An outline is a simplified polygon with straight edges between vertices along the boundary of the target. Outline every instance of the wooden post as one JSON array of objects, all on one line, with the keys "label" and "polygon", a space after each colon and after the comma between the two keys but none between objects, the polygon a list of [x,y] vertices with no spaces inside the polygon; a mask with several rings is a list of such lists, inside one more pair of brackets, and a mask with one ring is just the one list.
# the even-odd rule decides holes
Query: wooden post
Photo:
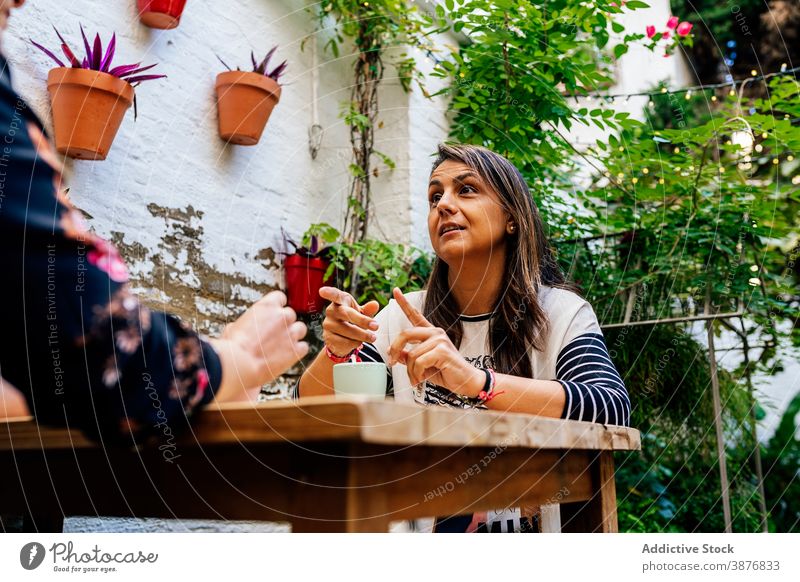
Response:
[{"label": "wooden post", "polygon": [[542,504],[540,510],[540,517],[539,521],[540,527],[540,533],[561,533],[561,517],[559,504]]},{"label": "wooden post", "polygon": [[749,353],[750,348],[747,336],[747,331],[745,327],[744,318],[740,317],[740,323],[742,327],[742,332],[741,336],[743,344],[743,352],[745,367],[745,374],[750,400],[749,421],[751,434],[754,445],[754,461],[759,493],[759,507],[761,515],[761,528],[763,533],[768,533],[768,519],[765,496],[762,463],[760,451],[760,444],[757,433],[755,411],[756,402],[751,377]]},{"label": "wooden post", "polygon": [[[732,533],[732,523],[729,491],[730,487],[727,472],[726,456],[722,418],[722,413],[717,364],[715,353],[713,323],[713,319],[706,322],[711,379],[715,429],[716,433],[718,461],[719,465],[725,533]],[[706,286],[705,314],[711,314],[710,283]]]},{"label": "wooden post", "polygon": [[618,528],[613,451],[601,451],[591,466],[592,480],[596,485],[593,489],[597,491],[592,498],[585,502],[571,503],[564,503],[560,504],[561,531],[567,533],[583,532],[598,533],[618,533]]}]

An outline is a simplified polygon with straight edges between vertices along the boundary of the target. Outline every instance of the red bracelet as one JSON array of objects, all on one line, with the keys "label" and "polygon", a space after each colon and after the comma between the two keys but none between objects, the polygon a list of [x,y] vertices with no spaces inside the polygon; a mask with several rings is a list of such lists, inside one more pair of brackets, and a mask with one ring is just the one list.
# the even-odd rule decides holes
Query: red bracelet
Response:
[{"label": "red bracelet", "polygon": [[361,359],[359,355],[360,347],[356,348],[346,355],[342,356],[338,355],[331,351],[327,343],[324,350],[327,357],[332,361],[336,363],[349,363],[355,354],[355,362],[361,362]]},{"label": "red bracelet", "polygon": [[493,369],[488,367],[483,369],[487,375],[487,386],[478,394],[477,399],[484,404],[496,397],[504,393],[504,391],[495,392],[496,382],[496,375]]}]

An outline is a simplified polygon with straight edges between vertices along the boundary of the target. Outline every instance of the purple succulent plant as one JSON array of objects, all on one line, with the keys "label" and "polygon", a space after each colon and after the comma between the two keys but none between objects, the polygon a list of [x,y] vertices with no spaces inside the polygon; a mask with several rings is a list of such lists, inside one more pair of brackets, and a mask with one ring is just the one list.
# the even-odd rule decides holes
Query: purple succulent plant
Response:
[{"label": "purple succulent plant", "polygon": [[[287,67],[287,61],[284,61],[270,71],[268,70],[269,62],[279,46],[276,45],[268,52],[263,60],[259,62],[256,59],[253,51],[251,50],[252,72],[263,75],[278,82],[280,77],[284,74]],[[232,70],[218,55],[217,57],[220,61],[229,71]],[[237,71],[241,70],[238,66]]]},{"label": "purple succulent plant", "polygon": [[47,55],[61,67],[71,66],[72,68],[87,69],[107,73],[123,80],[135,86],[142,82],[166,77],[166,75],[156,74],[142,74],[156,66],[155,64],[142,67],[140,63],[111,67],[116,47],[116,37],[115,33],[104,51],[101,37],[97,34],[91,46],[82,26],[80,27],[84,45],[85,55],[82,60],[78,59],[58,30],[54,29],[61,43],[61,49],[67,61],[68,65],[53,52],[31,39],[31,43]]}]

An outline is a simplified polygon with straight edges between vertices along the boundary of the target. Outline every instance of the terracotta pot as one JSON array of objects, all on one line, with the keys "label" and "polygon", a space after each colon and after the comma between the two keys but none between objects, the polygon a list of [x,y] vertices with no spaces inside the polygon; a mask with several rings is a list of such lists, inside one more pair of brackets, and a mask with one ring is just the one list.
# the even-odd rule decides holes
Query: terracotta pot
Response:
[{"label": "terracotta pot", "polygon": [[139,15],[141,22],[149,27],[157,29],[171,29],[175,28],[179,25],[181,16],[187,0],[137,0]]},{"label": "terracotta pot", "polygon": [[327,260],[317,257],[306,257],[299,254],[292,254],[285,258],[284,265],[286,284],[287,304],[298,313],[307,314],[320,313],[325,305],[325,300],[319,296],[319,289],[326,284],[324,276],[330,264]]},{"label": "terracotta pot", "polygon": [[239,145],[254,145],[258,143],[268,120],[281,95],[281,87],[276,81],[258,73],[237,71],[228,71],[218,74],[216,82],[216,89],[218,100],[219,134],[224,141]]},{"label": "terracotta pot", "polygon": [[70,68],[55,68],[50,71],[48,77],[48,89],[51,101],[56,147],[59,152],[73,158],[95,160],[102,160],[106,158],[126,112],[132,104],[134,93],[133,87],[127,82],[109,74],[93,70]]}]

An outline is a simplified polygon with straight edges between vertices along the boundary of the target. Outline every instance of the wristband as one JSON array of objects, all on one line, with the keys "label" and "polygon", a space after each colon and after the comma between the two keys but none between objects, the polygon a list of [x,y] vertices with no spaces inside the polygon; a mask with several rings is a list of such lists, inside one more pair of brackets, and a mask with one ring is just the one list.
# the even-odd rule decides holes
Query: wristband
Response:
[{"label": "wristband", "polygon": [[483,405],[497,396],[504,393],[504,391],[495,392],[496,382],[496,375],[493,368],[482,368],[486,375],[486,379],[483,390],[478,394],[477,398]]},{"label": "wristband", "polygon": [[359,355],[360,347],[356,348],[349,353],[343,356],[338,355],[331,351],[328,345],[326,343],[324,350],[327,357],[332,361],[336,363],[346,363],[350,362],[354,355],[356,362],[361,362],[361,359]]}]

